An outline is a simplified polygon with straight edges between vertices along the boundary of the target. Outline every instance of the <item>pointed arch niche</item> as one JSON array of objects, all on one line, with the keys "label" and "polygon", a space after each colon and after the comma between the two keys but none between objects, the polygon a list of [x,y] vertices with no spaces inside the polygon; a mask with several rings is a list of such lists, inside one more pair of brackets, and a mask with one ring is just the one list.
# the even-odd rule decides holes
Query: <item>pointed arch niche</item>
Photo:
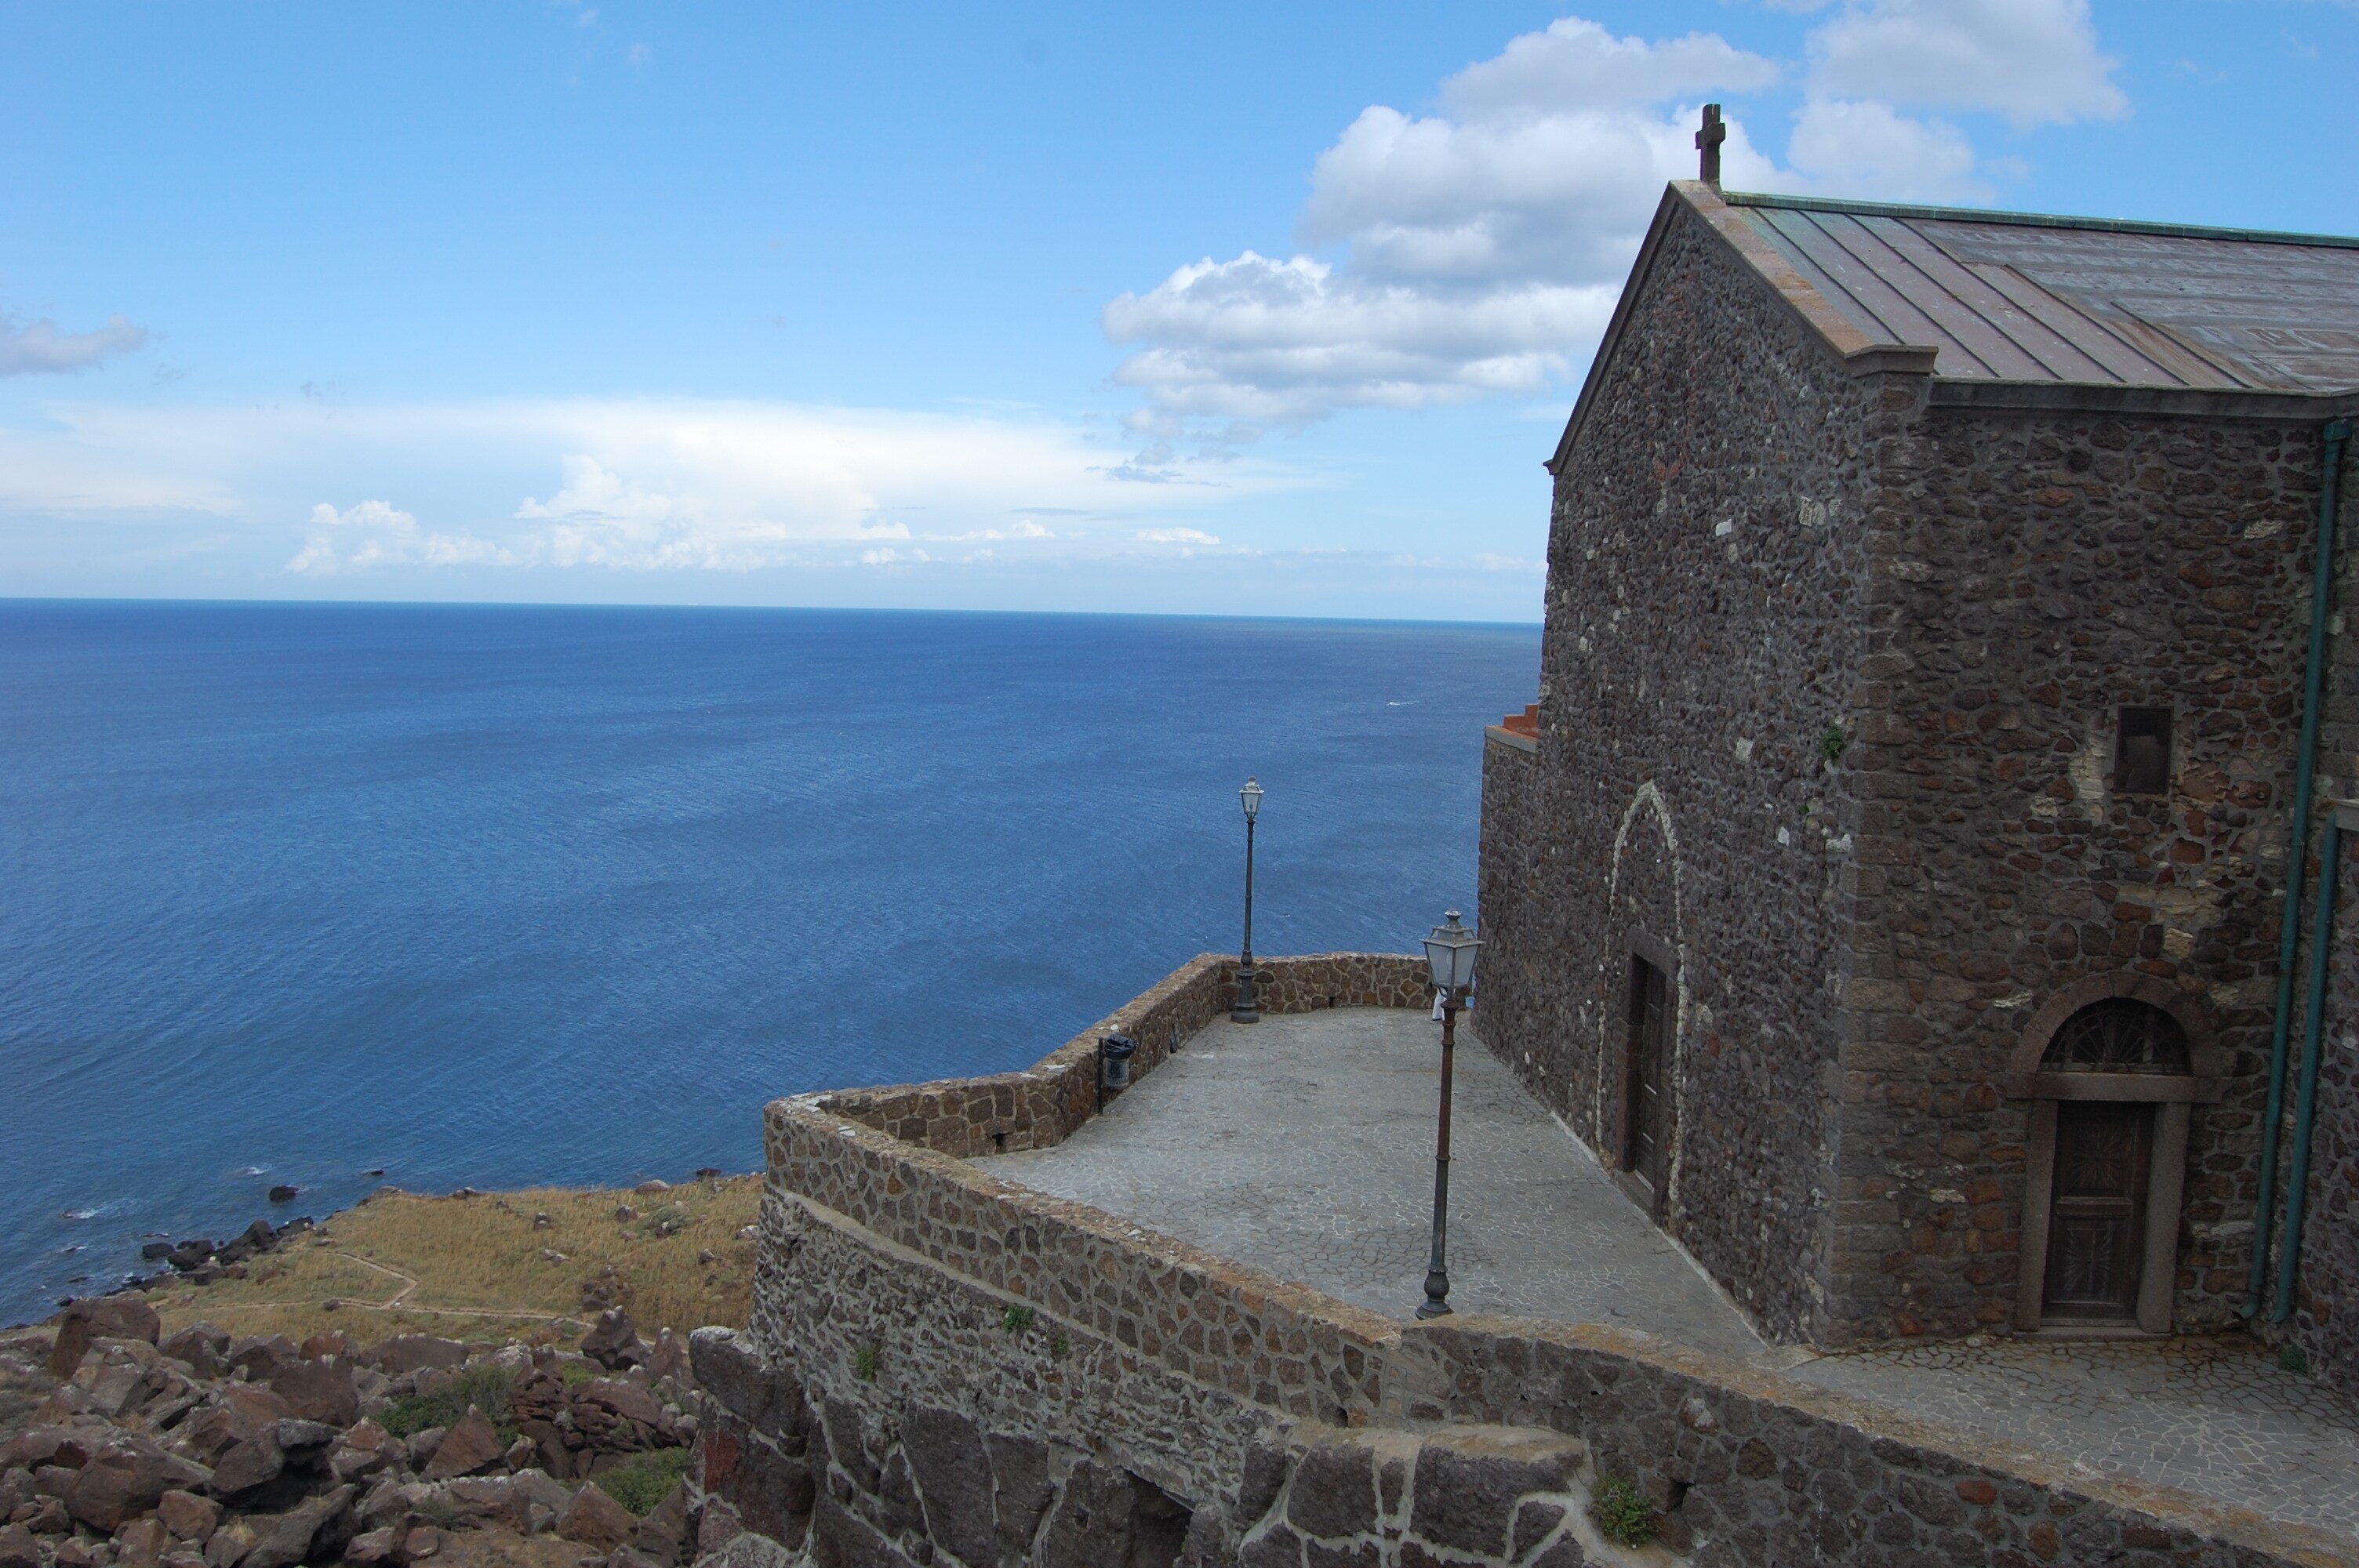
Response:
[{"label": "pointed arch niche", "polygon": [[2002,1087],[2010,1098],[2031,1100],[2016,1320],[2017,1329],[2170,1331],[2191,1107],[2220,1098],[2223,1055],[2201,1011],[2175,987],[2143,974],[2111,974],[2086,979],[2056,993],[2026,1022]]}]

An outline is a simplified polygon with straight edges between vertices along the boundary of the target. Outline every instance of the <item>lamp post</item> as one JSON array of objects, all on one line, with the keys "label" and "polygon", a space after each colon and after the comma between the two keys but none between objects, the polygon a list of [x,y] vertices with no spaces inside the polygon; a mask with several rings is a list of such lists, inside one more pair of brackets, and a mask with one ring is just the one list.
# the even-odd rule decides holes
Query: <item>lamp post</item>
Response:
[{"label": "lamp post", "polygon": [[1438,1135],[1430,1268],[1425,1282],[1426,1299],[1415,1311],[1419,1321],[1449,1314],[1446,1240],[1452,1071],[1454,1056],[1454,1021],[1473,979],[1476,957],[1484,942],[1460,923],[1460,911],[1447,911],[1447,925],[1435,928],[1424,942],[1432,982],[1440,995],[1443,1026]]},{"label": "lamp post", "polygon": [[1251,775],[1239,793],[1247,830],[1244,936],[1238,977],[1238,990],[1231,1016],[1234,1022],[1247,1023],[1256,1022],[1260,1017],[1256,994],[1256,977],[1251,948],[1255,824],[1264,791]]}]

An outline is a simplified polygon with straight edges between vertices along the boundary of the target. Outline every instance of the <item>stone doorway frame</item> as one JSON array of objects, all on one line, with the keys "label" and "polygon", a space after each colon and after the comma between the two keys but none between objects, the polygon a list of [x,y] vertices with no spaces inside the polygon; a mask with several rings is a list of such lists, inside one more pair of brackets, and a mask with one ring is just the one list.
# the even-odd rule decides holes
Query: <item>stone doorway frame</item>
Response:
[{"label": "stone doorway frame", "polygon": [[1617,1185],[1659,1227],[1667,1226],[1679,1115],[1680,1051],[1680,967],[1678,948],[1635,923],[1625,929],[1623,949],[1623,979],[1626,989],[1631,959],[1641,959],[1663,975],[1666,995],[1662,1119],[1658,1154],[1660,1180],[1651,1184],[1625,1163],[1633,1121],[1639,1111],[1628,1088],[1635,1076],[1636,1044],[1626,1022],[1618,1030],[1621,1045],[1614,1069],[1619,1107],[1614,1130],[1611,1170]]},{"label": "stone doorway frame", "polygon": [[[2043,1311],[2060,1104],[2066,1099],[2147,1104],[2154,1118],[2135,1330],[2163,1336],[2172,1331],[2180,1227],[2192,1105],[2220,1100],[2225,1059],[2201,1011],[2178,988],[2142,973],[2114,973],[2086,978],[2054,993],[2025,1022],[2000,1087],[2008,1098],[2031,1101],[2027,1145],[2027,1180],[2021,1218],[2015,1326],[2019,1333],[2075,1325],[2045,1323]],[[2071,1016],[2093,1003],[2119,998],[2155,1006],[2177,1022],[2188,1041],[2190,1073],[2041,1072],[2040,1065],[2056,1033]]]}]

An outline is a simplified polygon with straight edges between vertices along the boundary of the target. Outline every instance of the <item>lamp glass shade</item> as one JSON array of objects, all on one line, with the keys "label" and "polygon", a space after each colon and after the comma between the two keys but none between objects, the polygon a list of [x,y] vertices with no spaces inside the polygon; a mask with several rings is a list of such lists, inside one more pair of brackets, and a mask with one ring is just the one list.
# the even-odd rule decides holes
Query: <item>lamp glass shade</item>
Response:
[{"label": "lamp glass shade", "polygon": [[1465,990],[1473,985],[1477,954],[1484,944],[1475,932],[1462,925],[1459,911],[1447,911],[1447,925],[1434,928],[1424,943],[1433,985],[1448,994]]},{"label": "lamp glass shade", "polygon": [[1255,778],[1250,776],[1245,785],[1241,789],[1240,794],[1245,817],[1250,822],[1256,818],[1259,806],[1265,792]]}]

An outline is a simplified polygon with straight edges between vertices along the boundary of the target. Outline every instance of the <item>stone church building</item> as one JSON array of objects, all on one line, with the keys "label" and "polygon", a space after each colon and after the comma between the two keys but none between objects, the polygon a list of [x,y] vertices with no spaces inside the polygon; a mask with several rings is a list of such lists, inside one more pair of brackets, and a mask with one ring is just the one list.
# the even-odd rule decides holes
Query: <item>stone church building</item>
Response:
[{"label": "stone church building", "polygon": [[[2359,406],[2359,241],[1727,193],[1710,179],[1669,187],[1557,452],[1538,712],[1487,733],[1481,870],[1483,1036],[1769,1334],[1821,1344],[1983,1332],[2208,1332],[2256,1313],[2348,1385],[2359,1383],[2359,1089],[2352,1067],[2359,983],[2337,963],[2323,1029],[2308,1029],[2315,898],[2334,799],[2359,788],[2359,666],[2322,636],[2310,807],[2297,838],[2321,533],[2351,501],[2343,424]],[[2299,871],[2296,962],[2282,962],[2289,863]],[[2299,1278],[2278,1296],[2284,1238],[2299,1227]],[[2327,951],[2347,952],[2358,913],[2344,897]],[[2249,1303],[2257,1222],[2267,1251],[2257,1312]]]}]

